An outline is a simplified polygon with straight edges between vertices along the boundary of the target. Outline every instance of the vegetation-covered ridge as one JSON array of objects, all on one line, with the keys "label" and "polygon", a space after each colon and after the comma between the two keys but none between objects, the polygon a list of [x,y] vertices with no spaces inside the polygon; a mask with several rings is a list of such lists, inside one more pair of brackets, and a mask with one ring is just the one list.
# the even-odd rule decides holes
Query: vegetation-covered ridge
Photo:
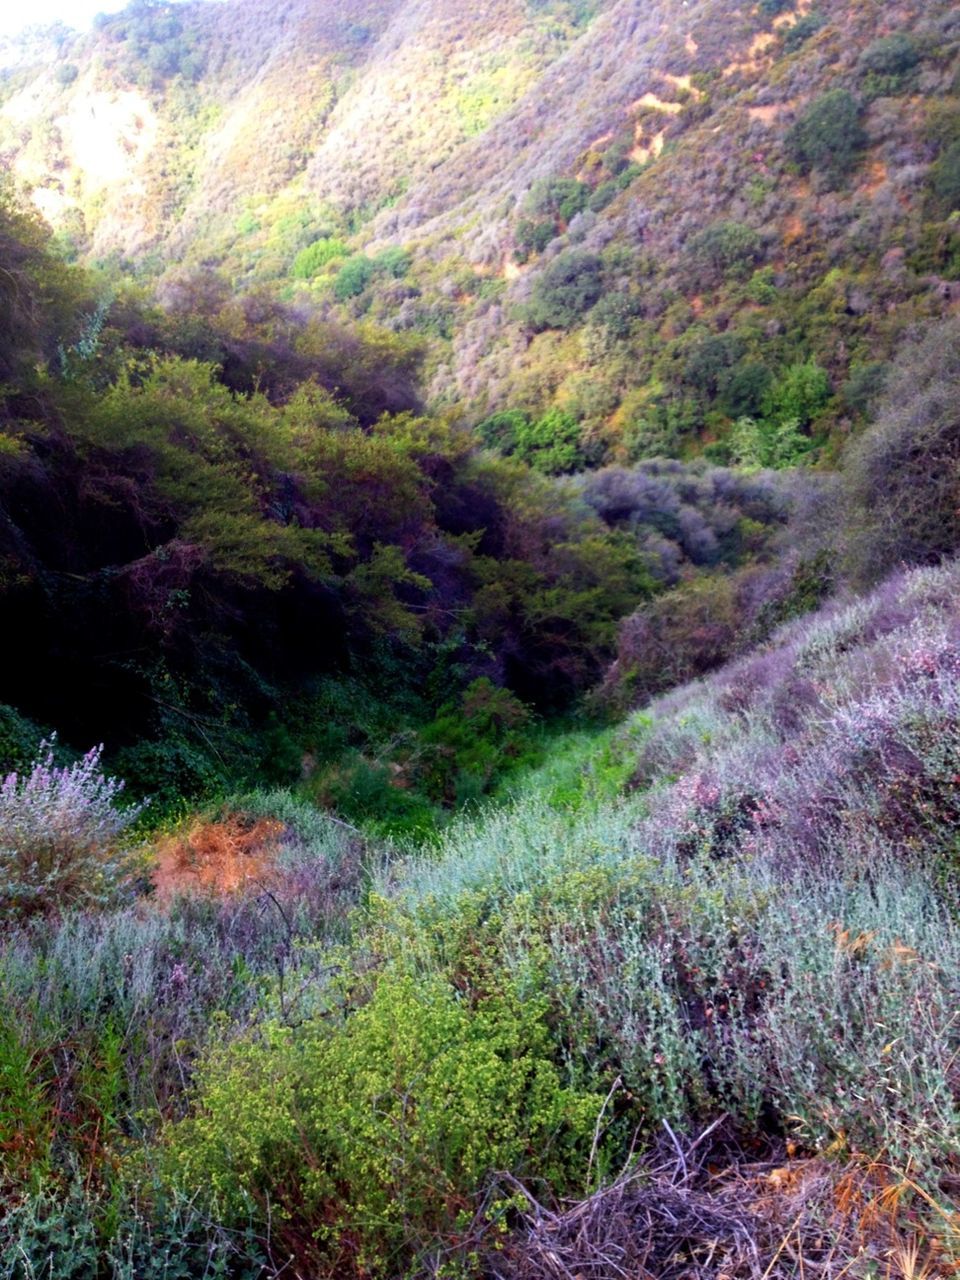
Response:
[{"label": "vegetation-covered ridge", "polygon": [[390,0],[344,6],[311,0],[137,1],[80,37],[56,27],[0,48],[0,1043],[0,1275],[27,1280],[944,1280],[960,1268],[960,350],[956,232],[960,201],[960,18],[947,0],[763,0],[734,10],[725,0]]},{"label": "vegetation-covered ridge", "polygon": [[164,296],[262,286],[339,321],[366,318],[424,340],[430,403],[451,406],[498,447],[554,472],[666,455],[779,466],[824,449],[831,458],[868,415],[904,330],[952,314],[957,292],[958,27],[953,4],[871,0],[757,4],[732,11],[725,0],[589,3],[498,0],[453,11],[445,3],[370,5],[346,18],[333,6],[236,0],[228,6],[140,4],[81,39],[62,31],[10,54],[0,109],[3,154],[72,253],[164,279]]}]

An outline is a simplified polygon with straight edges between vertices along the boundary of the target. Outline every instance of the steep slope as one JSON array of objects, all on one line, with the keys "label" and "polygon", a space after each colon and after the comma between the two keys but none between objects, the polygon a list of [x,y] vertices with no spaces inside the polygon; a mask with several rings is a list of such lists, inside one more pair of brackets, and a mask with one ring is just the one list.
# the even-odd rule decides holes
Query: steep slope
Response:
[{"label": "steep slope", "polygon": [[[233,0],[224,5],[135,6],[84,40],[55,32],[46,46],[31,42],[6,69],[0,123],[3,158],[75,250],[93,258],[124,256],[147,274],[217,270],[234,286],[267,285],[341,318],[367,318],[428,339],[431,395],[479,420],[494,410],[562,414],[539,429],[545,439],[565,430],[574,447],[561,467],[707,450],[719,461],[790,463],[813,445],[835,448],[866,413],[904,328],[952,312],[959,294],[960,255],[952,212],[960,197],[960,100],[957,85],[960,20],[948,0],[826,0],[814,7],[770,0],[732,10],[726,0],[617,0],[600,4],[501,0],[463,7],[444,0],[393,0],[385,5]],[[510,433],[495,428],[492,441],[510,453]]]}]

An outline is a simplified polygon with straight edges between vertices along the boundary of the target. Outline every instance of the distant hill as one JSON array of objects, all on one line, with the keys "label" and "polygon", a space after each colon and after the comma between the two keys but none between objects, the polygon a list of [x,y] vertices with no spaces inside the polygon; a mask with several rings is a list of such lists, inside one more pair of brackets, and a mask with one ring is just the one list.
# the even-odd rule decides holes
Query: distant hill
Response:
[{"label": "distant hill", "polygon": [[868,412],[903,330],[953,311],[960,294],[960,10],[946,0],[803,0],[795,10],[784,0],[732,7],[728,0],[491,0],[466,6],[446,0],[320,0],[230,0],[226,3],[136,4],[83,37],[59,28],[5,53],[0,94],[0,154],[74,255],[160,279],[169,299],[196,273],[219,272],[231,288],[267,287],[340,319],[366,319],[427,338],[430,397],[455,407],[504,453],[521,449],[516,432],[569,440],[569,450],[531,450],[546,471],[706,451],[715,461],[781,465],[813,449],[828,460]]}]

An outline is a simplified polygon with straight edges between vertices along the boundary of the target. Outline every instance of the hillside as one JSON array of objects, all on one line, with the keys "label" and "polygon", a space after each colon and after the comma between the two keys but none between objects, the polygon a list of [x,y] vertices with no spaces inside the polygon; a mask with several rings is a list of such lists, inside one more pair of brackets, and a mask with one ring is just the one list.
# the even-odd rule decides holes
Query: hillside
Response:
[{"label": "hillside", "polygon": [[[951,4],[828,1],[794,10],[774,0],[733,11],[726,2],[489,3],[453,12],[441,1],[355,8],[238,2],[227,5],[144,6],[103,22],[95,35],[26,48],[7,71],[0,120],[3,154],[46,215],[83,257],[127,262],[171,281],[215,269],[232,288],[267,284],[341,318],[365,317],[427,339],[430,397],[477,422],[494,409],[539,416],[555,408],[577,447],[573,465],[711,450],[716,458],[795,456],[812,444],[833,451],[864,415],[903,329],[953,311],[956,287],[953,210],[958,124],[956,12]],[[795,421],[803,439],[769,446],[770,427]],[[759,434],[733,428],[745,418],[759,425]]]},{"label": "hillside", "polygon": [[960,9],[940,0],[496,0],[138,0],[81,35],[61,25],[0,44],[0,1269],[3,1280],[957,1280],[960,1258]]}]

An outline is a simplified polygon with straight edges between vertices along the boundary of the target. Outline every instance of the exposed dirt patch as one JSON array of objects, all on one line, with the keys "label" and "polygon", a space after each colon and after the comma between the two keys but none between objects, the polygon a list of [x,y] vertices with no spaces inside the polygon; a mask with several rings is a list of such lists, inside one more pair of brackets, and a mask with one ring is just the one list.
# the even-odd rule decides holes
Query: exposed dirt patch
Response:
[{"label": "exposed dirt patch", "polygon": [[633,163],[644,164],[651,159],[657,158],[662,152],[665,139],[665,133],[662,129],[648,141],[643,141],[642,131],[640,135],[640,140],[630,153],[630,158]]},{"label": "exposed dirt patch", "polygon": [[786,220],[782,241],[785,247],[789,247],[801,239],[805,232],[805,224],[799,216],[795,215]]},{"label": "exposed dirt patch", "polygon": [[860,190],[869,197],[874,196],[886,182],[888,177],[888,167],[881,159],[871,163],[866,173],[864,182],[860,186]]},{"label": "exposed dirt patch", "polygon": [[724,77],[729,77],[742,72],[746,73],[755,74],[761,70],[764,59],[772,45],[776,43],[777,38],[776,34],[769,32],[761,32],[755,36],[742,59],[733,61],[724,68],[722,73]]},{"label": "exposed dirt patch", "polygon": [[794,110],[795,104],[792,100],[787,102],[762,106],[748,107],[748,117],[753,121],[757,121],[765,125],[773,124],[783,113]]},{"label": "exposed dirt patch", "polygon": [[158,901],[166,902],[182,894],[230,894],[256,882],[270,879],[285,828],[281,822],[265,819],[252,819],[243,815],[235,814],[216,822],[198,822],[186,832],[171,836],[160,845],[152,877]]},{"label": "exposed dirt patch", "polygon": [[652,92],[648,92],[631,105],[631,110],[636,111],[643,107],[650,108],[669,114],[674,115],[682,111],[684,104],[677,102],[665,101]]}]

